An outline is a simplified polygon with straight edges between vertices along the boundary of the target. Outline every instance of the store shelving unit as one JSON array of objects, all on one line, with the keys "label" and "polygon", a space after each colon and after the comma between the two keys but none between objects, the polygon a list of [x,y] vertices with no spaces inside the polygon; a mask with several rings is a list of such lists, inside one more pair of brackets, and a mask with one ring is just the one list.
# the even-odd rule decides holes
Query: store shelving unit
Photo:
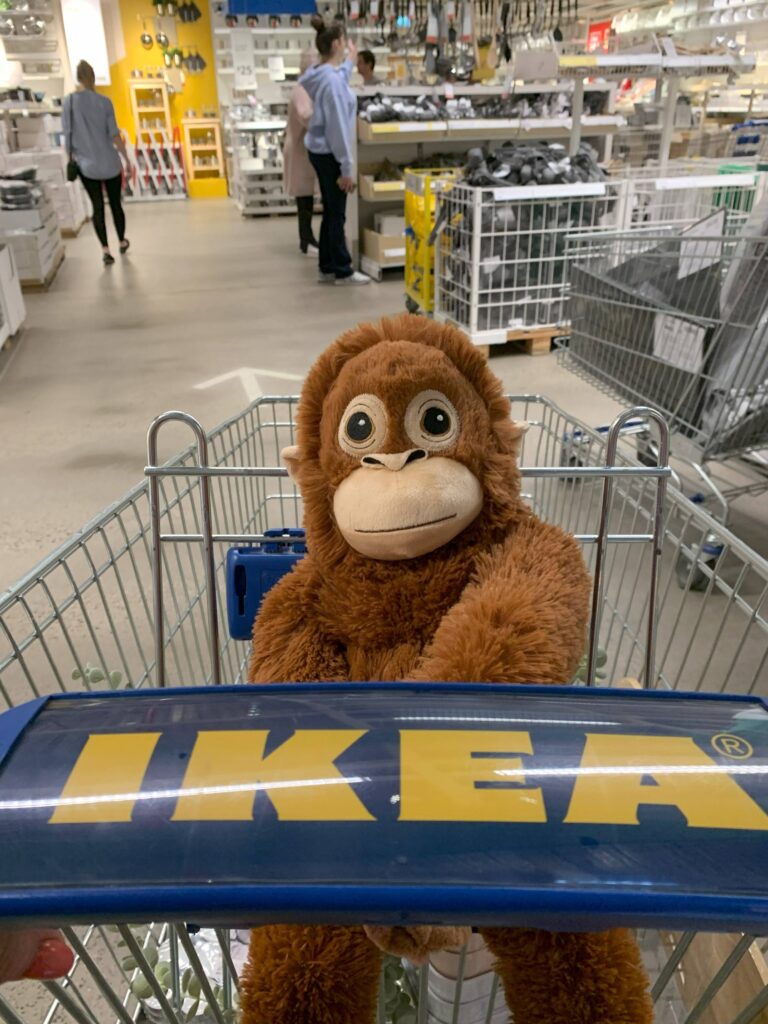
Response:
[{"label": "store shelving unit", "polygon": [[199,179],[222,178],[225,171],[221,134],[221,127],[218,118],[183,118],[182,125],[185,163],[190,181]]},{"label": "store shelving unit", "polygon": [[230,180],[231,191],[243,216],[259,216],[295,211],[295,206],[291,198],[284,193],[282,185],[282,155],[278,141],[287,124],[284,118],[267,118],[253,121],[233,121],[229,124],[232,141],[232,154]]},{"label": "store shelving unit", "polygon": [[[572,147],[574,135],[592,141],[602,140],[603,159],[610,159],[612,135],[625,123],[623,116],[611,112],[601,115],[583,115],[577,119],[579,130],[575,133],[573,117],[491,119],[479,118],[418,122],[369,122],[359,117],[357,123],[357,143],[358,191],[348,200],[347,229],[354,257],[358,257],[362,270],[380,280],[384,270],[405,267],[405,257],[391,257],[382,263],[374,255],[381,250],[371,233],[374,213],[385,206],[391,207],[394,213],[404,201],[404,183],[375,182],[372,171],[385,154],[395,165],[430,166],[430,156],[439,152],[466,153],[468,149],[493,141],[556,142]],[[568,81],[504,85],[471,85],[453,86],[453,95],[478,99],[494,97],[510,91],[516,94],[570,92],[577,95],[576,83]],[[381,94],[414,97],[426,92],[423,86],[389,86],[358,90],[361,95]],[[604,82],[587,85],[587,91],[608,92],[607,109],[612,110],[615,86]],[[433,89],[434,94],[444,94],[444,86]]]},{"label": "store shelving unit", "polygon": [[[681,81],[726,76],[729,80],[737,75],[751,73],[755,67],[754,55],[708,54],[678,54],[671,40],[666,38],[663,45],[652,36],[649,41],[653,48],[644,53],[615,52],[603,54],[563,53],[559,54],[559,71],[562,76],[573,78],[575,83],[573,113],[582,107],[585,76],[596,76],[615,81],[625,78],[650,78],[666,84],[666,93],[663,104],[660,126],[647,126],[647,130],[660,130],[658,149],[658,167],[662,174],[668,163],[675,130],[675,116]],[[581,127],[574,125],[573,146],[580,136]]]},{"label": "store shelving unit", "polygon": [[138,142],[151,141],[164,133],[166,137],[172,137],[172,125],[167,84],[162,79],[130,80],[129,86],[132,111],[137,131]]}]

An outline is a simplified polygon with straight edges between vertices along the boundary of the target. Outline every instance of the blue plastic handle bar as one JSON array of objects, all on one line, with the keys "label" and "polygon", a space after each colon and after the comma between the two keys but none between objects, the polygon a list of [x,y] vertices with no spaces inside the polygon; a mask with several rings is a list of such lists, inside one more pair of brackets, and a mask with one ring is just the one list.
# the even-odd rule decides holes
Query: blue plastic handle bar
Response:
[{"label": "blue plastic handle bar", "polygon": [[211,687],[58,695],[0,714],[0,920],[78,922],[162,919],[252,924],[271,921],[458,922],[588,930],[617,925],[768,932],[768,705],[757,697],[537,686],[333,683]]}]

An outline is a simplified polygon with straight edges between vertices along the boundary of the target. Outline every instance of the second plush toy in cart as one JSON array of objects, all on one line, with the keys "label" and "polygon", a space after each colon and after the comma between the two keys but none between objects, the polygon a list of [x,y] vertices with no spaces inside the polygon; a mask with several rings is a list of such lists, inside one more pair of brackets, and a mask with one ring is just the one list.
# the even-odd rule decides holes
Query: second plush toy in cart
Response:
[{"label": "second plush toy in cart", "polygon": [[[517,456],[524,428],[510,419],[510,405],[482,356],[461,332],[420,317],[400,316],[360,326],[343,335],[315,363],[304,386],[297,418],[297,446],[283,453],[304,499],[308,555],[267,595],[255,625],[249,677],[252,682],[317,681],[481,681],[489,683],[567,683],[584,651],[590,583],[577,543],[558,528],[536,519],[521,499]],[[459,937],[454,929],[274,925],[255,929],[241,991],[242,1024],[374,1024],[382,949],[418,959]],[[554,933],[530,929],[490,928],[481,930],[494,955],[515,1024],[651,1024],[653,1013],[637,946],[628,931],[617,929],[596,934]]]}]

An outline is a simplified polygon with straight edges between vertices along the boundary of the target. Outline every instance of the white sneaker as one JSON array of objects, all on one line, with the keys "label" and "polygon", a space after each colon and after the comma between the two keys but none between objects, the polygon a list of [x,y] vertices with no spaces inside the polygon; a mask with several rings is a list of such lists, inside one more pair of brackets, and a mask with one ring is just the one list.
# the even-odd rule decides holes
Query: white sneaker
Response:
[{"label": "white sneaker", "polygon": [[309,244],[306,250],[299,250],[303,256],[312,258],[316,259],[319,254],[319,249],[316,245]]},{"label": "white sneaker", "polygon": [[318,283],[323,284],[334,284],[336,281],[336,277],[334,273],[326,274],[322,272],[318,274]]},{"label": "white sneaker", "polygon": [[338,286],[367,285],[371,283],[371,278],[365,274],[355,271],[349,276],[341,278],[336,278],[335,283]]}]

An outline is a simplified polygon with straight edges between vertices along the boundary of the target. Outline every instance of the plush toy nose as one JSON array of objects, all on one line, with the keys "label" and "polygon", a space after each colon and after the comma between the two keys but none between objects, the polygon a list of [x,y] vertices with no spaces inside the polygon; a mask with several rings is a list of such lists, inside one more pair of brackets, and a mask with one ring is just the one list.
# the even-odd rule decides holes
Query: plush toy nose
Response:
[{"label": "plush toy nose", "polygon": [[375,455],[364,456],[361,461],[364,467],[378,469],[384,468],[393,471],[398,471],[404,468],[408,464],[423,459],[427,458],[427,452],[422,449],[413,449],[399,453],[387,454],[379,453]]}]

